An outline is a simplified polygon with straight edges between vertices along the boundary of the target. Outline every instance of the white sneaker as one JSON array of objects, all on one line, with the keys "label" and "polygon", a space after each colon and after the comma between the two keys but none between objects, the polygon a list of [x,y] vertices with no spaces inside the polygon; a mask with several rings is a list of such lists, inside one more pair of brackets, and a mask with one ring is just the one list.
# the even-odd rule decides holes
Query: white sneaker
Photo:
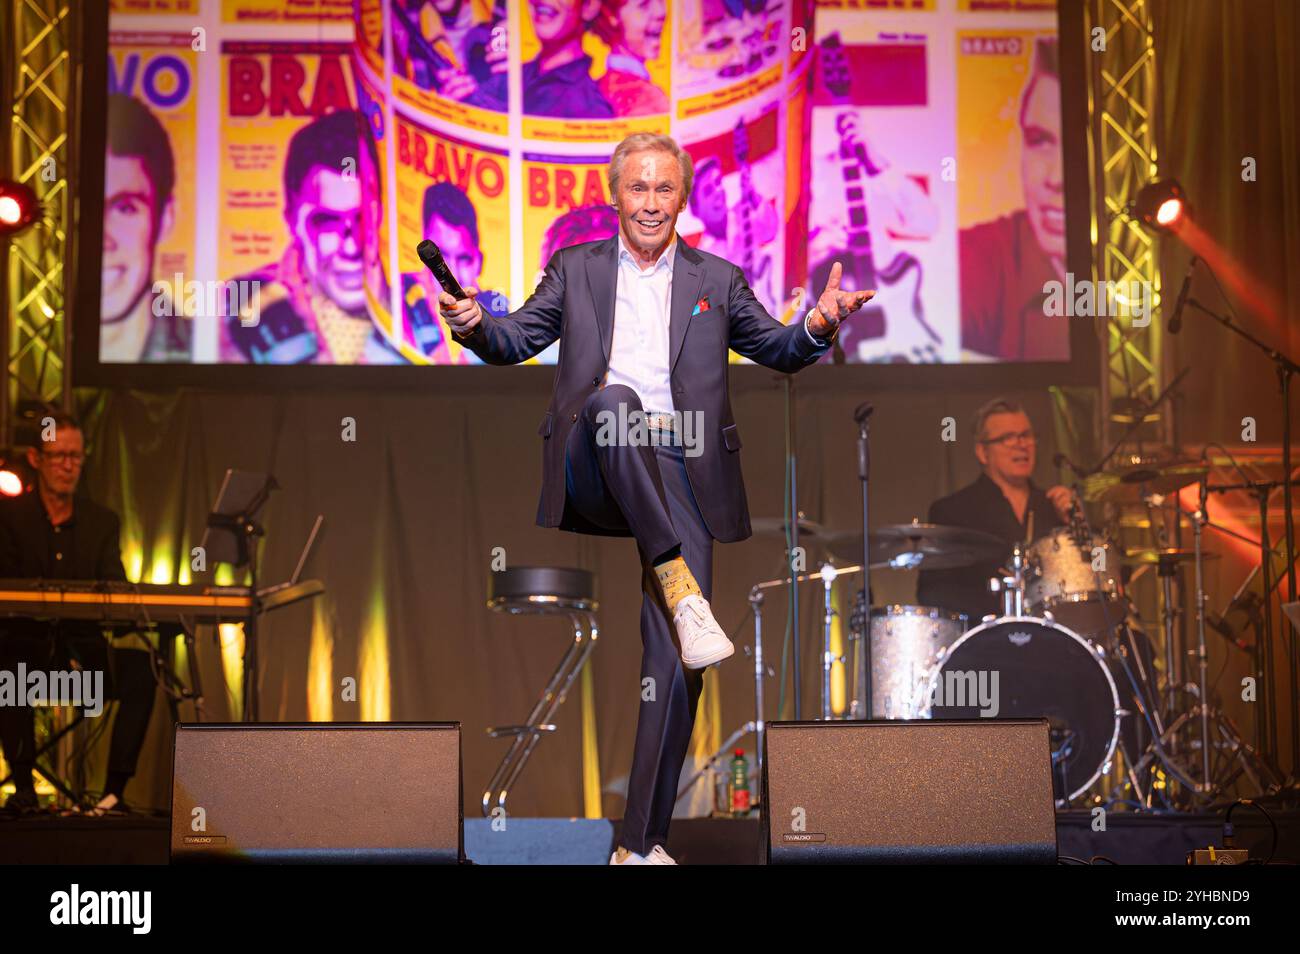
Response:
[{"label": "white sneaker", "polygon": [[619,860],[619,850],[611,854],[610,865],[635,865],[658,864],[663,862],[652,861],[637,853],[625,850],[623,858]]},{"label": "white sneaker", "polygon": [[677,862],[664,850],[662,846],[656,845],[646,857],[645,863],[653,865],[677,865]]},{"label": "white sneaker", "polygon": [[708,602],[698,595],[690,595],[680,600],[674,614],[674,623],[681,648],[683,665],[690,670],[704,669],[729,657],[734,653],[735,648],[713,616]]}]

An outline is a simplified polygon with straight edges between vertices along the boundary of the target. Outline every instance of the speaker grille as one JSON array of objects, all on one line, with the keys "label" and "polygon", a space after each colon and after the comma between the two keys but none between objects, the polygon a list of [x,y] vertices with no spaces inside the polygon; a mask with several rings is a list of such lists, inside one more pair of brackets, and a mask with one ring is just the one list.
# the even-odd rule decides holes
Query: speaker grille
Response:
[{"label": "speaker grille", "polygon": [[456,863],[463,855],[459,724],[330,724],[178,725],[175,739],[172,802],[172,856],[176,861]]},{"label": "speaker grille", "polygon": [[771,863],[897,862],[1056,862],[1056,845],[1047,720],[978,720],[966,722],[772,723],[766,732],[764,771],[764,826]]}]

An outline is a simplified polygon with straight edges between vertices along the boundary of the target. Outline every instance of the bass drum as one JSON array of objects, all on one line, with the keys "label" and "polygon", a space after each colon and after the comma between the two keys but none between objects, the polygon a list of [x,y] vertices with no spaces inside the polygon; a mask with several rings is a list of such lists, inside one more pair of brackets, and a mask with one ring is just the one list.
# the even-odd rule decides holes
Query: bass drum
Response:
[{"label": "bass drum", "polygon": [[1046,718],[1050,725],[1054,792],[1058,803],[1070,802],[1085,793],[1109,767],[1117,744],[1123,712],[1120,706],[1114,679],[1100,652],[1078,634],[1054,622],[1032,617],[1001,617],[971,629],[944,651],[928,680],[925,716],[936,719]]}]

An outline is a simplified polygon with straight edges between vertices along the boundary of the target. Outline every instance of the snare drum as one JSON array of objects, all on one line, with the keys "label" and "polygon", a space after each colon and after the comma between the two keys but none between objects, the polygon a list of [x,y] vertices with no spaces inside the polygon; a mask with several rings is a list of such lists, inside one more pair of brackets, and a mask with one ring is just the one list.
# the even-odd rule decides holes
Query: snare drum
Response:
[{"label": "snare drum", "polygon": [[967,617],[963,614],[948,611],[937,607],[895,604],[871,609],[870,621],[872,719],[912,719],[921,717],[917,702],[924,698],[924,687],[929,674],[940,658],[943,650],[955,642],[967,627]]}]

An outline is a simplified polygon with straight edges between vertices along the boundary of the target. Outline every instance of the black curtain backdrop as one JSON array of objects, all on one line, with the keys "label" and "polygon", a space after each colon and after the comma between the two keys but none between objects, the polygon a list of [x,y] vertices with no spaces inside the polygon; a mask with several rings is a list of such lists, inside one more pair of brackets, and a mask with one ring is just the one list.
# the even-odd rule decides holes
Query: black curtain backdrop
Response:
[{"label": "black curtain backdrop", "polygon": [[[1242,327],[1296,359],[1300,359],[1300,61],[1300,5],[1293,0],[1151,0],[1159,95],[1155,116],[1160,176],[1177,178],[1187,190],[1196,222],[1248,270],[1255,284],[1274,293],[1280,304],[1279,321],[1273,325],[1232,297],[1225,301],[1212,278],[1201,268],[1192,284],[1193,296],[1218,312],[1235,308]],[[1171,375],[1189,365],[1193,370],[1184,389],[1188,411],[1180,422],[1185,439],[1240,444],[1243,417],[1253,416],[1259,424],[1259,443],[1281,442],[1281,407],[1272,366],[1259,351],[1196,311],[1187,312],[1182,333],[1169,339],[1168,367]],[[1192,253],[1180,241],[1162,241],[1163,297],[1170,310]],[[1243,181],[1243,160],[1256,160],[1255,181]]]},{"label": "black curtain backdrop", "polygon": [[[563,651],[568,634],[565,622],[499,617],[484,607],[493,548],[503,547],[508,565],[551,564],[587,567],[599,575],[601,638],[592,658],[604,814],[619,818],[639,699],[639,569],[631,540],[586,537],[534,527],[542,444],[536,432],[550,389],[463,398],[371,393],[253,395],[122,392],[88,393],[91,447],[85,490],[121,513],[129,575],[136,550],[144,581],[167,582],[196,545],[225,467],[273,472],[281,487],[265,511],[264,580],[281,580],[290,573],[317,512],[325,515],[325,528],[305,575],[325,581],[325,599],[270,614],[261,630],[263,719],[308,720],[309,671],[326,669],[332,719],[459,720],[464,724],[465,805],[471,813],[507,742],[486,738],[486,726],[520,722]],[[970,438],[970,415],[991,392],[869,393],[803,390],[797,397],[800,505],[809,518],[843,530],[861,525],[853,409],[864,398],[874,400],[872,525],[924,518],[930,501],[966,483],[978,473]],[[783,514],[785,401],[778,378],[760,369],[745,368],[734,391],[751,512],[756,516]],[[559,732],[544,738],[510,800],[514,814],[560,816],[582,814],[580,701],[576,685],[558,718]],[[780,576],[784,546],[778,538],[758,538],[716,549],[715,607],[724,627],[740,626],[738,644],[753,642],[746,597],[753,583]],[[160,704],[139,776],[127,794],[134,803],[164,806],[168,790],[170,715]],[[722,738],[753,716],[752,663],[740,654],[720,670]],[[802,593],[804,716],[817,712],[820,593],[815,583]],[[210,720],[231,719],[228,690],[211,630],[200,645]],[[1012,393],[1028,406],[1040,430],[1039,480],[1051,484],[1054,400],[1048,392]],[[769,595],[765,612],[765,654],[779,668],[787,609],[783,590]],[[915,573],[876,573],[872,579],[879,601],[913,602]],[[386,658],[388,679],[366,679],[368,658]],[[351,675],[360,684],[357,702],[341,701],[341,682]],[[768,719],[777,716],[778,679],[768,680]],[[946,416],[956,418],[956,442],[941,440]],[[356,441],[342,440],[344,417],[356,421]],[[480,369],[484,375],[510,375],[513,369]],[[788,688],[784,716],[793,715]]]}]

